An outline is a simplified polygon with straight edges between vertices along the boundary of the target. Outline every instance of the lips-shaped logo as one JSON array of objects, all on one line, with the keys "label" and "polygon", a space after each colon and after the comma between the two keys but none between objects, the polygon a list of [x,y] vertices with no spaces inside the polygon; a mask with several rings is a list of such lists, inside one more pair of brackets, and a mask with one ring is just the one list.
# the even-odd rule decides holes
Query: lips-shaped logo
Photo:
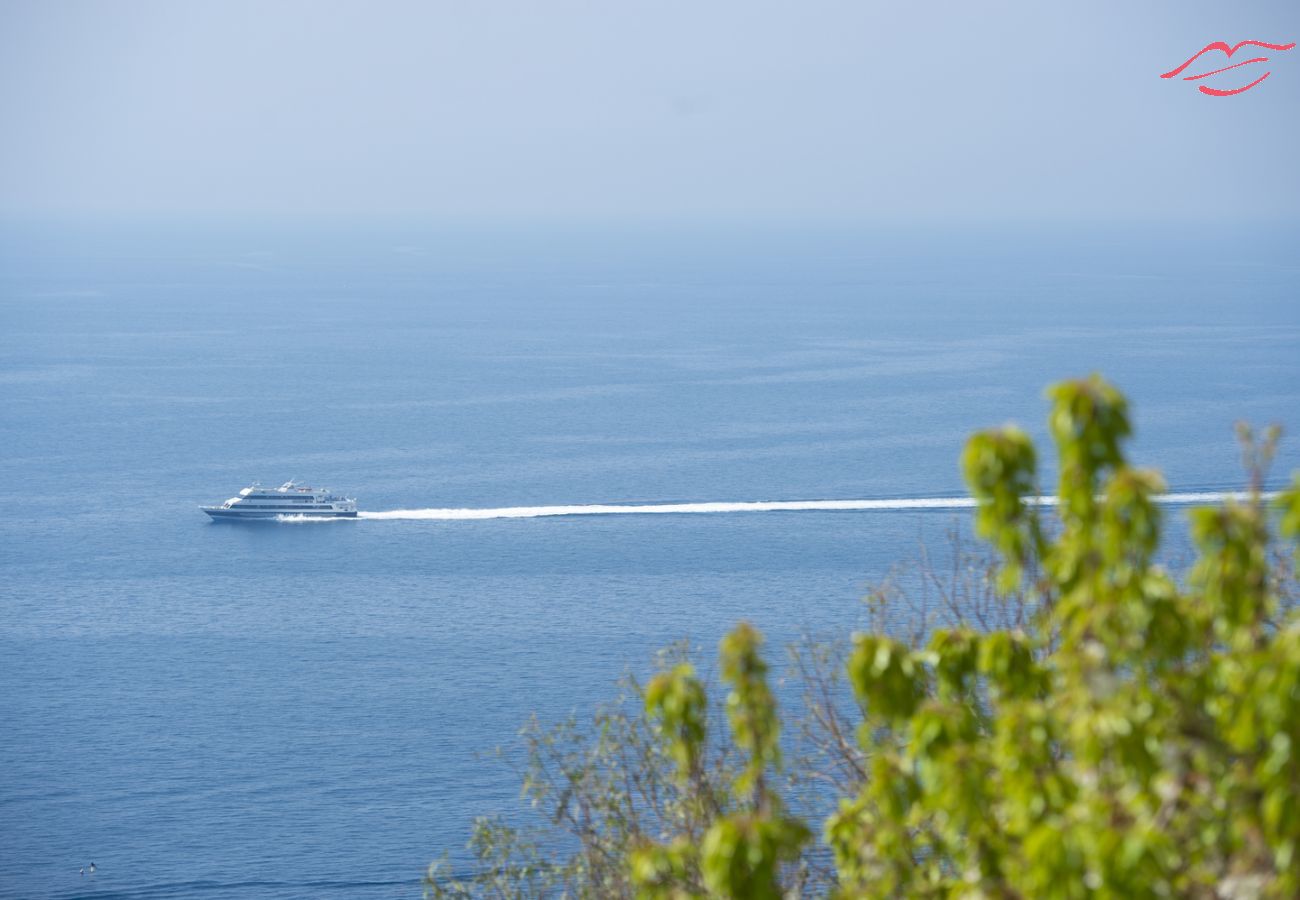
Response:
[{"label": "lips-shaped logo", "polygon": [[[1295,47],[1297,43],[1275,44],[1251,40],[1244,40],[1232,46],[1220,41],[1209,44],[1178,67],[1161,75],[1160,78],[1169,79],[1178,76],[1204,55],[1213,51],[1222,51],[1230,59],[1235,52],[1246,46],[1258,47],[1276,51],[1286,51]],[[1219,68],[1184,77],[1183,81],[1194,81],[1239,68],[1268,61],[1268,57],[1261,56]],[[1212,96],[1230,96],[1242,93],[1258,85],[1270,75],[1271,71],[1266,72],[1245,86],[1233,89],[1217,89],[1202,85],[1198,86],[1200,93]]]}]

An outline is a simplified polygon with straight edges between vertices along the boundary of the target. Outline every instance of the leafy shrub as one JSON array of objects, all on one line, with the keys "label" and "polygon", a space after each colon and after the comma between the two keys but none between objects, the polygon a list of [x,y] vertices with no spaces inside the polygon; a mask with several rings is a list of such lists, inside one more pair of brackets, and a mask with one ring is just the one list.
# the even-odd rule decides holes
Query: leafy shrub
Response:
[{"label": "leafy shrub", "polygon": [[[780,724],[757,631],[744,623],[723,640],[720,652],[730,738],[711,734],[708,692],[683,654],[676,654],[646,686],[628,682],[645,715],[602,712],[594,742],[573,724],[555,731],[532,729],[529,792],[579,844],[559,862],[500,822],[481,821],[474,845],[484,869],[473,880],[456,881],[434,866],[425,884],[431,896],[526,895],[766,898],[811,893],[872,897],[1300,897],[1300,620],[1277,574],[1260,476],[1277,435],[1247,443],[1253,487],[1245,498],[1190,512],[1197,561],[1180,581],[1158,564],[1163,482],[1157,473],[1128,466],[1122,447],[1131,430],[1126,400],[1097,376],[1052,386],[1050,426],[1060,462],[1055,504],[1037,502],[1036,450],[1024,431],[1009,427],[974,435],[961,459],[976,505],[976,530],[1000,555],[996,587],[1017,597],[1025,627],[978,629],[965,622],[933,631],[924,647],[879,633],[854,635],[843,671],[858,707],[856,730],[836,710],[824,647],[800,658],[805,681],[822,700],[806,707],[834,760],[843,796],[821,833],[834,865],[820,876],[812,833],[780,799],[798,772],[782,775]],[[1282,535],[1300,536],[1300,482],[1277,497]]]}]

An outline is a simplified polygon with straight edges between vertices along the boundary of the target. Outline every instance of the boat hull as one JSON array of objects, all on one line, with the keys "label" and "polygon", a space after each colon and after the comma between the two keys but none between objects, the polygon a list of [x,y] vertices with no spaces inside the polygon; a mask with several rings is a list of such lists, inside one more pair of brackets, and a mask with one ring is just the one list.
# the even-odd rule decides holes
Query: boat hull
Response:
[{"label": "boat hull", "polygon": [[201,507],[202,511],[206,513],[215,521],[243,521],[258,520],[263,521],[274,520],[284,517],[299,518],[356,518],[358,513],[354,510],[350,511],[333,511],[307,510],[287,512],[262,511]]}]

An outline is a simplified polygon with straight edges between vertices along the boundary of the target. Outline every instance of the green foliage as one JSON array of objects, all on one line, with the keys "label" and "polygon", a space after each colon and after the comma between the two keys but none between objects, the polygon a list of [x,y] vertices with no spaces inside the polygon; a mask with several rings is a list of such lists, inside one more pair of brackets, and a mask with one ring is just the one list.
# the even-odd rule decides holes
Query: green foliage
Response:
[{"label": "green foliage", "polygon": [[[768,771],[780,765],[779,726],[775,700],[767,683],[767,666],[758,653],[763,639],[753,627],[743,623],[721,641],[720,655],[724,680],[732,686],[726,705],[734,746],[742,752],[745,761],[731,789],[738,811],[715,816],[698,847],[680,836],[666,844],[650,843],[633,851],[629,865],[639,896],[649,898],[698,896],[694,874],[698,870],[704,891],[718,897],[780,898],[780,865],[798,859],[800,848],[811,836],[806,826],[783,813],[780,798],[769,786]],[[679,764],[679,778],[689,781],[705,735],[704,728],[686,724],[700,720],[705,694],[689,667],[679,666],[653,680],[647,693],[647,710],[658,720]]]},{"label": "green foliage", "polygon": [[[1131,430],[1126,399],[1095,375],[1049,388],[1060,479],[1055,511],[1036,497],[1035,449],[1024,432],[1010,427],[973,436],[961,460],[977,505],[976,527],[1002,557],[997,582],[1037,611],[1026,627],[977,629],[960,621],[933,631],[924,647],[879,634],[855,634],[843,671],[857,706],[856,741],[822,702],[809,706],[840,753],[843,797],[821,832],[835,864],[821,890],[846,897],[1154,898],[1159,897],[1300,897],[1300,617],[1285,596],[1294,564],[1276,565],[1272,522],[1287,540],[1300,537],[1300,475],[1277,497],[1272,520],[1260,487],[1278,435],[1242,433],[1252,488],[1245,498],[1189,514],[1197,561],[1178,579],[1159,566],[1162,479],[1154,472],[1130,467],[1123,449]],[[518,866],[515,889],[592,896],[776,898],[810,889],[809,829],[786,811],[774,781],[782,766],[779,720],[756,630],[741,624],[720,646],[730,738],[710,737],[708,692],[688,664],[667,665],[643,692],[648,732],[624,722],[625,734],[645,737],[640,761],[659,788],[673,787],[652,828],[626,828],[602,846],[610,865],[600,881],[595,867],[570,864],[562,881],[524,852],[525,842],[507,831],[490,831],[478,855],[499,875],[503,860]],[[646,803],[626,791],[614,805],[629,822]]]},{"label": "green foliage", "polygon": [[1042,544],[1036,516],[1026,502],[1026,498],[1035,495],[1036,455],[1031,439],[1024,431],[1014,426],[978,433],[968,442],[961,459],[963,473],[974,495],[979,501],[975,517],[976,533],[995,545],[1005,560],[1000,586],[1006,591],[1019,585],[1024,568]]},{"label": "green foliage", "polygon": [[[444,859],[425,878],[425,895],[437,898],[562,896],[583,897],[633,897],[637,883],[665,885],[656,897],[691,896],[705,893],[696,849],[713,820],[732,811],[729,788],[737,773],[732,749],[723,742],[706,740],[713,711],[697,702],[704,696],[687,661],[690,648],[674,647],[662,655],[659,676],[646,685],[625,678],[621,697],[596,711],[588,724],[574,719],[548,728],[533,720],[521,732],[527,750],[523,794],[543,816],[538,823],[511,829],[496,820],[479,820],[470,847],[477,865],[470,876],[452,870]],[[669,710],[669,723],[658,720],[656,710]]]},{"label": "green foliage", "polygon": [[782,896],[779,878],[779,865],[798,859],[800,848],[811,836],[807,828],[797,820],[770,812],[766,814],[752,813],[733,816],[717,821],[706,836],[702,849],[704,883],[713,896],[753,898],[757,900],[773,900]]},{"label": "green foliage", "polygon": [[[939,631],[925,652],[910,651],[874,636],[860,637],[851,665],[852,683],[866,711],[881,721],[862,731],[865,748],[877,760],[874,776],[826,825],[845,894],[872,896],[972,895],[1053,897],[1294,896],[1297,891],[1300,777],[1300,624],[1293,615],[1279,621],[1266,511],[1257,493],[1252,500],[1192,512],[1192,533],[1200,556],[1184,589],[1153,562],[1159,543],[1158,475],[1128,467],[1121,445],[1131,431],[1125,399],[1096,376],[1053,386],[1050,425],[1060,453],[1059,521],[1050,540],[1023,495],[1033,481],[1033,455],[1020,432],[1004,430],[975,436],[963,457],[981,532],[999,549],[1013,574],[1034,562],[1026,548],[1035,547],[1045,575],[1036,586],[1042,611],[1035,635]],[[1281,497],[1285,533],[1297,531],[1285,517],[1298,501],[1289,492]]]},{"label": "green foliage", "polygon": [[888,637],[873,635],[856,635],[854,653],[848,664],[850,680],[867,713],[885,719],[905,719],[913,715],[926,695],[927,690],[922,669],[907,646]]},{"label": "green foliage", "polygon": [[1300,472],[1293,477],[1292,485],[1285,491],[1281,492],[1277,500],[1277,506],[1283,511],[1279,529],[1286,537],[1295,538],[1300,537]]},{"label": "green foliage", "polygon": [[704,687],[694,675],[694,668],[688,663],[680,663],[670,671],[662,672],[650,681],[645,691],[645,708],[648,715],[660,723],[678,768],[679,778],[687,783],[697,777],[707,730],[707,699]]},{"label": "green foliage", "polygon": [[467,898],[477,896],[489,896],[518,898],[543,896],[552,892],[561,882],[561,874],[547,860],[535,842],[498,818],[480,817],[475,821],[469,848],[484,865],[483,875],[470,883],[455,879],[445,858],[430,865],[425,876],[426,895],[449,898]]},{"label": "green foliage", "polygon": [[722,639],[720,650],[723,678],[734,687],[727,699],[727,712],[736,746],[747,755],[747,763],[735,785],[736,796],[752,796],[753,805],[760,806],[769,798],[764,789],[763,777],[768,765],[780,765],[779,722],[776,713],[776,704],[767,684],[767,666],[758,653],[763,640],[754,627],[742,622],[732,633]]}]

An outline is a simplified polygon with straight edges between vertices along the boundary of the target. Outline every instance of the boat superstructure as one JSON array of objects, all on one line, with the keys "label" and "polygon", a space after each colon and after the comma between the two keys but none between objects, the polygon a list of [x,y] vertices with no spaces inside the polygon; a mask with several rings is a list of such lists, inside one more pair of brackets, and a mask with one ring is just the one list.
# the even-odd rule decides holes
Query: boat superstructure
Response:
[{"label": "boat superstructure", "polygon": [[214,519],[272,519],[284,516],[319,518],[357,517],[356,499],[333,494],[327,489],[318,489],[291,480],[276,488],[266,488],[255,482],[219,506],[200,506],[202,510]]}]

